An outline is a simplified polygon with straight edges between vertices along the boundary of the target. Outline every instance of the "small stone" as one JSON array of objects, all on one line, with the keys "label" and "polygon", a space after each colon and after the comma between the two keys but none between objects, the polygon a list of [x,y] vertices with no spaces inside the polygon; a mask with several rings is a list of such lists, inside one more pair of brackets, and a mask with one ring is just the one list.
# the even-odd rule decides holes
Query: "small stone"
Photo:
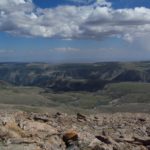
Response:
[{"label": "small stone", "polygon": [[47,115],[36,115],[32,118],[36,121],[40,121],[47,122],[49,121],[49,119]]},{"label": "small stone", "polygon": [[142,118],[137,119],[141,122],[145,122],[146,120],[147,119]]},{"label": "small stone", "polygon": [[83,115],[79,113],[77,113],[77,120],[80,121],[82,120],[87,121],[86,116]]}]

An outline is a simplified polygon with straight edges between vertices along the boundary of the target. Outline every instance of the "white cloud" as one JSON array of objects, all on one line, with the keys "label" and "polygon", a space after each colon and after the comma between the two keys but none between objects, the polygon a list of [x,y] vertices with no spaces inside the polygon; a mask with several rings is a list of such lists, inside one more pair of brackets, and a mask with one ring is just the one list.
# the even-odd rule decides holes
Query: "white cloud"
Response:
[{"label": "white cloud", "polygon": [[100,0],[91,5],[83,6],[61,6],[54,8],[44,9],[35,7],[31,0],[0,0],[0,31],[7,32],[11,34],[23,36],[31,36],[35,37],[37,36],[51,38],[58,38],[67,39],[78,38],[97,39],[101,39],[113,36],[119,37],[131,41],[137,37],[144,36],[150,33],[150,9],[142,7],[138,7],[134,9],[118,9],[116,10],[112,8],[110,3],[109,3],[104,0]]},{"label": "white cloud", "polygon": [[16,3],[16,5],[20,4],[24,4],[26,2],[23,0],[1,0],[0,2],[0,6],[4,6],[15,5]]},{"label": "white cloud", "polygon": [[14,50],[8,50],[0,49],[0,54],[11,54],[15,52]]},{"label": "white cloud", "polygon": [[68,1],[81,4],[88,4],[96,1],[94,0],[65,0]]},{"label": "white cloud", "polygon": [[90,5],[88,4],[96,3],[101,6],[111,6],[111,3],[106,1],[107,0],[65,0],[68,1],[73,2],[77,4]]},{"label": "white cloud", "polygon": [[71,47],[61,47],[59,48],[55,48],[55,51],[62,52],[76,52],[80,51],[80,49]]}]

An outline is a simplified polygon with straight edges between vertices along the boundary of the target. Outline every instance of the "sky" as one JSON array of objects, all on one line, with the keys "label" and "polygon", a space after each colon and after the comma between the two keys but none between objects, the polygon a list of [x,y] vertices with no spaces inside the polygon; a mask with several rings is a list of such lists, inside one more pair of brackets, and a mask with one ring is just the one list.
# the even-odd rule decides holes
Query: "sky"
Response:
[{"label": "sky", "polygon": [[72,62],[70,63],[87,62],[116,61],[133,61],[150,60],[150,0],[0,0],[0,62],[38,62],[61,63]]}]

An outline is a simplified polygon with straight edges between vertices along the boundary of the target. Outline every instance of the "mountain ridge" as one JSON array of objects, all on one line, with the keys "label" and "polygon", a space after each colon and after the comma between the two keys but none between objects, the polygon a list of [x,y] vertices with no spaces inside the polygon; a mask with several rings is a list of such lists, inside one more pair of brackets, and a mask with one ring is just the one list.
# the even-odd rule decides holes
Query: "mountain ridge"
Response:
[{"label": "mountain ridge", "polygon": [[96,91],[104,88],[105,85],[109,83],[124,82],[150,82],[150,62],[148,61],[146,62],[109,62],[81,64],[82,63],[76,64],[65,64],[53,65],[45,63],[0,63],[0,80],[19,86],[21,85],[26,86],[38,86],[44,88],[48,88],[55,91]]}]

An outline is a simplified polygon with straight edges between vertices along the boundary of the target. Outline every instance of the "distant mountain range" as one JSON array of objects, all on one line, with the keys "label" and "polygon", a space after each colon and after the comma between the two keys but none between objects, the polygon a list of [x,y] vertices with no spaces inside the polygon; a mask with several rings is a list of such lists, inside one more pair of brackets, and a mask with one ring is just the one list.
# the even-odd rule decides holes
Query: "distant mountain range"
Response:
[{"label": "distant mountain range", "polygon": [[119,62],[96,63],[78,64],[66,64],[54,65],[43,63],[0,63],[0,80],[4,85],[4,81],[8,83],[20,86],[20,85],[27,86],[37,86],[48,89],[48,90],[59,91],[96,91],[103,88],[106,84],[110,83],[123,82],[150,82],[150,61],[145,61],[147,62],[123,62],[125,63]]}]

